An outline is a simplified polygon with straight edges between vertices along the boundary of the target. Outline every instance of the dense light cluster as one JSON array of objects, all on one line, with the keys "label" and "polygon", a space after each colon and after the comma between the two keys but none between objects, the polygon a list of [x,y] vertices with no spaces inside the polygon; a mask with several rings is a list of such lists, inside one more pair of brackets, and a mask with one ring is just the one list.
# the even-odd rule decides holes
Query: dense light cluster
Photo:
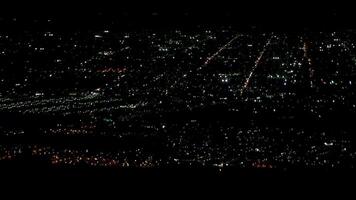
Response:
[{"label": "dense light cluster", "polygon": [[256,33],[252,32],[239,32],[230,27],[201,27],[188,31],[179,29],[127,31],[101,30],[68,33],[53,30],[40,32],[26,31],[20,34],[0,33],[0,116],[2,120],[0,124],[0,160],[11,160],[19,155],[30,160],[46,160],[50,165],[69,166],[125,167],[196,166],[258,168],[301,167],[354,167],[356,153],[353,148],[355,127],[352,120],[356,115],[356,47],[355,32]]}]

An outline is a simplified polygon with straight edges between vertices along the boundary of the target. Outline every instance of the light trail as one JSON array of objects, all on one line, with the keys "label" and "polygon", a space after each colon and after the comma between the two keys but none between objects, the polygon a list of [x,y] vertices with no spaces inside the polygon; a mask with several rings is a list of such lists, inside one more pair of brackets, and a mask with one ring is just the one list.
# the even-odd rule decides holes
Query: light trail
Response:
[{"label": "light trail", "polygon": [[303,45],[304,58],[307,62],[309,67],[309,75],[310,81],[310,85],[313,89],[314,85],[312,79],[314,75],[315,70],[313,68],[313,64],[312,60],[310,56],[310,49],[309,51],[310,43],[305,39],[304,38]]},{"label": "light trail", "polygon": [[312,65],[312,61],[309,54],[309,43],[305,40],[304,39],[303,46],[304,58],[307,60],[309,65]]},{"label": "light trail", "polygon": [[224,50],[231,45],[231,43],[235,41],[235,40],[241,36],[242,35],[238,34],[234,37],[223,46],[220,48],[211,56],[206,59],[203,66],[206,66],[207,65],[217,56]]},{"label": "light trail", "polygon": [[242,88],[241,87],[240,96],[242,96],[244,92],[247,88],[249,84],[250,80],[254,73],[256,69],[260,63],[263,56],[264,55],[267,48],[270,44],[273,37],[272,35],[270,38],[264,46],[263,50],[260,53],[258,57],[255,62],[255,64],[252,68],[247,79],[246,80]]}]

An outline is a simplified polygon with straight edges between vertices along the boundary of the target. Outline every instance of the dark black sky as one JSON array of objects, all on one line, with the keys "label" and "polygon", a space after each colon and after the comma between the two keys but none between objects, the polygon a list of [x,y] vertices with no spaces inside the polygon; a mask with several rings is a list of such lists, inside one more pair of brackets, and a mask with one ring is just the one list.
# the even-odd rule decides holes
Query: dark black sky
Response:
[{"label": "dark black sky", "polygon": [[172,1],[142,1],[136,0],[132,1],[112,0],[89,1],[79,0],[65,1],[28,1],[20,2],[12,1],[2,6],[0,17],[5,18],[16,17],[26,25],[31,26],[28,21],[34,19],[41,19],[52,18],[59,22],[58,26],[62,26],[67,28],[72,27],[100,26],[113,19],[122,25],[126,24],[130,24],[137,27],[144,26],[160,26],[162,27],[174,25],[194,25],[202,23],[213,24],[235,24],[243,26],[247,26],[256,25],[263,28],[282,29],[301,28],[305,27],[320,28],[351,28],[355,27],[354,19],[356,18],[356,12],[354,12],[351,3],[345,3],[341,1],[325,2],[308,1],[304,0],[296,1],[264,1],[260,0],[240,1],[224,0],[207,2],[209,1],[176,0]]}]

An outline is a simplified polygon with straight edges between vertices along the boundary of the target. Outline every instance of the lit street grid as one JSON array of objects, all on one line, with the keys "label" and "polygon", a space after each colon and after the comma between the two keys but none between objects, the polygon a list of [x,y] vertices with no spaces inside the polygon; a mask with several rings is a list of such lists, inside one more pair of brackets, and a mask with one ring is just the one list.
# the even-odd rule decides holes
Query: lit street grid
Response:
[{"label": "lit street grid", "polygon": [[356,152],[355,148],[356,86],[356,31],[307,31],[300,33],[261,31],[238,31],[232,26],[199,26],[193,30],[174,28],[159,30],[145,28],[131,31],[109,29],[65,32],[58,30],[11,32],[0,32],[0,163],[25,160],[66,167],[71,166],[116,168],[198,167],[275,168],[355,168]]}]

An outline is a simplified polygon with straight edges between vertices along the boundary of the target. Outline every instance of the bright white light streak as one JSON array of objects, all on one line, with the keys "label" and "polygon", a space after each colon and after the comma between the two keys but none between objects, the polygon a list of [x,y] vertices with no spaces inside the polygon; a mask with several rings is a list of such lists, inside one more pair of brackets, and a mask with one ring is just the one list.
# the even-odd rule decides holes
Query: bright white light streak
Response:
[{"label": "bright white light streak", "polygon": [[260,53],[258,57],[255,62],[255,64],[252,68],[247,79],[246,80],[242,88],[241,89],[240,96],[242,96],[244,92],[247,88],[249,84],[250,80],[259,64],[260,64],[262,58],[267,48],[270,44],[273,37],[272,35],[264,46],[263,50]]},{"label": "bright white light streak", "polygon": [[207,65],[217,56],[224,50],[231,45],[231,43],[235,41],[235,40],[241,36],[242,35],[238,34],[235,36],[225,44],[225,45],[218,49],[218,51],[217,51],[211,56],[206,59],[203,66],[206,66]]}]

